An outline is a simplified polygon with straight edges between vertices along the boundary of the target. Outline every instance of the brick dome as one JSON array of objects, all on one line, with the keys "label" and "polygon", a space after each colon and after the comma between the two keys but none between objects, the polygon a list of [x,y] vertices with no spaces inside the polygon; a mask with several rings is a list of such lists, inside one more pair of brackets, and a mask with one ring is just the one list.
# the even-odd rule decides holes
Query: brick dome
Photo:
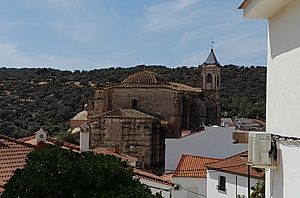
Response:
[{"label": "brick dome", "polygon": [[143,71],[139,72],[138,72],[131,75],[125,79],[122,83],[125,84],[169,84],[168,80],[160,75],[154,72],[146,70]]}]

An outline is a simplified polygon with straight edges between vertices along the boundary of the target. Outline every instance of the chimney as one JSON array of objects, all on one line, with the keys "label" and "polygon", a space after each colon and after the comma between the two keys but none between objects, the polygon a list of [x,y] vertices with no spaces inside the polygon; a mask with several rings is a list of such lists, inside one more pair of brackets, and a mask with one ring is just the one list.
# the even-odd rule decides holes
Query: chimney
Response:
[{"label": "chimney", "polygon": [[90,133],[81,131],[80,134],[80,151],[83,152],[89,151],[89,134]]},{"label": "chimney", "polygon": [[46,143],[47,136],[47,132],[45,131],[41,128],[39,130],[34,133],[35,134],[35,138],[36,144],[37,144],[41,143],[39,142]]},{"label": "chimney", "polygon": [[80,150],[81,152],[85,152],[89,151],[89,133],[91,128],[89,124],[87,123],[82,124],[79,128],[80,128]]}]

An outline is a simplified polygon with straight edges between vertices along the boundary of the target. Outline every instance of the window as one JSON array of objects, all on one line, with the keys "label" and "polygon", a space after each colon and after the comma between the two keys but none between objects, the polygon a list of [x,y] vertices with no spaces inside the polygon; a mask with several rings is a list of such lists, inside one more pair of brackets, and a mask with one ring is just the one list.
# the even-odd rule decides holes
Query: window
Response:
[{"label": "window", "polygon": [[226,191],[226,177],[224,176],[219,176],[218,186],[218,190],[222,191]]},{"label": "window", "polygon": [[39,138],[43,139],[44,137],[42,133],[41,135],[40,133]]},{"label": "window", "polygon": [[134,99],[132,101],[132,108],[137,108],[137,101],[138,100]]},{"label": "window", "polygon": [[206,77],[206,83],[212,83],[212,74],[210,73],[208,73]]}]

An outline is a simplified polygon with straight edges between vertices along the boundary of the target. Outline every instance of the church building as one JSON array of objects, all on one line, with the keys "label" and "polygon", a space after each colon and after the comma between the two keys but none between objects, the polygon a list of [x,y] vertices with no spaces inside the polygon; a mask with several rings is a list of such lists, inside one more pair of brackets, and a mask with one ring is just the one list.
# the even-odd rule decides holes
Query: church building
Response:
[{"label": "church building", "polygon": [[113,148],[118,147],[119,152],[139,158],[136,165],[156,171],[163,171],[164,167],[165,151],[165,138],[180,138],[183,130],[198,130],[204,125],[216,125],[220,124],[220,113],[219,96],[218,92],[220,89],[220,66],[212,49],[209,55],[203,65],[198,68],[200,74],[196,76],[197,82],[193,87],[188,85],[172,82],[160,75],[146,69],[128,76],[121,84],[102,87],[96,90],[94,95],[89,99],[87,108],[88,114],[88,119],[92,129],[90,140],[90,147],[94,148],[98,147]]}]

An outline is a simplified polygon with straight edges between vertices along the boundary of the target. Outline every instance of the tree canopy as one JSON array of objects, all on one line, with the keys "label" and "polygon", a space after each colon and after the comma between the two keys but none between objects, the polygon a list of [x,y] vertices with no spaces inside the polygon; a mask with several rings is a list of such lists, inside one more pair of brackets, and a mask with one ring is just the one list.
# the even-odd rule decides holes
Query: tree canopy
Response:
[{"label": "tree canopy", "polygon": [[56,146],[50,146],[30,153],[26,161],[26,165],[24,169],[18,169],[6,185],[5,188],[6,189],[1,198],[9,198],[13,197],[28,198],[36,198],[40,197],[47,198],[63,197],[98,198],[98,197],[105,198],[138,198],[142,197],[147,198],[157,198],[161,195],[152,195],[150,189],[139,182],[139,180],[133,177],[132,169],[124,162],[114,156],[108,155],[101,155],[90,152],[79,153]]},{"label": "tree canopy", "polygon": [[[41,127],[47,131],[51,135],[65,131],[69,128],[68,124],[69,120],[79,112],[83,110],[83,106],[94,92],[94,85],[99,87],[104,86],[109,83],[120,83],[129,75],[138,71],[144,70],[146,66],[137,66],[129,68],[115,68],[97,69],[89,71],[64,71],[47,68],[24,68],[20,69],[6,68],[0,68],[0,133],[6,135],[17,138],[24,137],[30,135]],[[253,118],[258,117],[265,118],[266,91],[266,67],[254,66],[249,67],[230,65],[221,66],[221,88],[220,92],[221,100],[221,109],[224,117],[231,117],[235,116]],[[158,73],[173,82],[177,82],[187,84],[192,84],[193,79],[199,72],[199,67],[185,67],[170,68],[163,66],[147,66],[147,69]]]}]

